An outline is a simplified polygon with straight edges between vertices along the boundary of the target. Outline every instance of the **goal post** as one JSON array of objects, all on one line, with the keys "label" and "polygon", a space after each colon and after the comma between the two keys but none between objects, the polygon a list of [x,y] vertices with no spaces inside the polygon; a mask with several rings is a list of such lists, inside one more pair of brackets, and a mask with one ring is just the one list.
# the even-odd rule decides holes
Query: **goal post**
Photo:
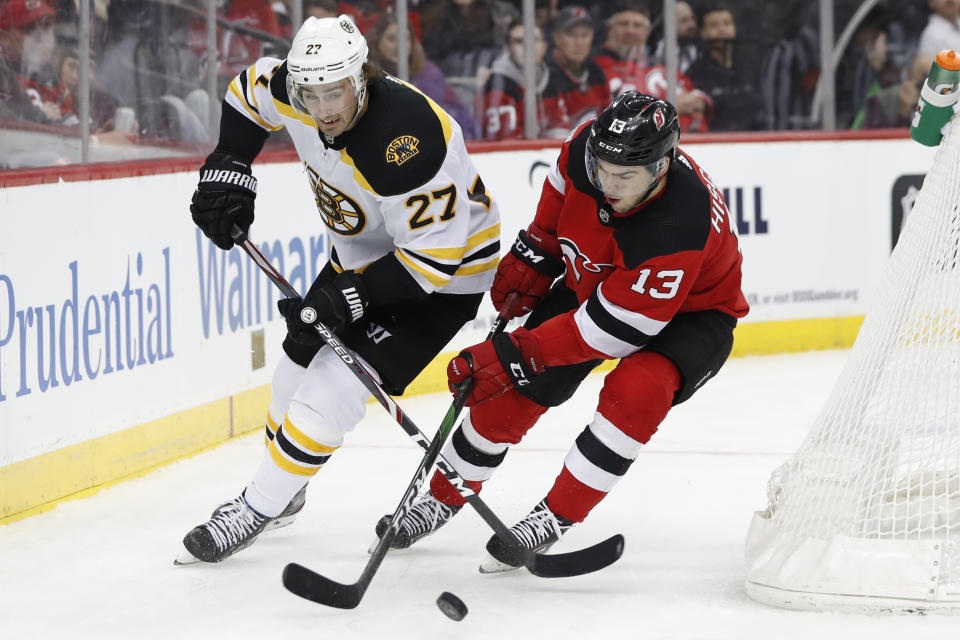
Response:
[{"label": "goal post", "polygon": [[746,592],[757,601],[787,608],[877,612],[960,611],[960,126],[955,122],[935,154],[933,164],[889,261],[880,286],[837,383],[798,451],[775,471],[768,482],[768,508],[754,514],[746,541]]}]

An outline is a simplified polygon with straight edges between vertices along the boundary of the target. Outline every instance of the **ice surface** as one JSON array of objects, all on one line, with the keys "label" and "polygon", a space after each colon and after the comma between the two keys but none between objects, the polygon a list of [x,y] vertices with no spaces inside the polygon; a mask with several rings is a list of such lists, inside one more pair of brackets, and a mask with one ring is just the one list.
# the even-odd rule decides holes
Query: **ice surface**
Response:
[{"label": "ice surface", "polygon": [[[584,524],[575,527],[555,550],[571,550],[621,531],[627,539],[623,559],[603,572],[577,578],[546,580],[520,572],[482,577],[476,569],[490,530],[468,507],[441,532],[406,551],[390,552],[358,609],[339,611],[302,600],[284,590],[279,579],[284,564],[294,560],[341,582],[354,582],[363,568],[376,519],[394,509],[421,453],[378,406],[370,405],[365,419],[311,484],[300,520],[290,527],[264,534],[256,544],[220,565],[171,566],[183,535],[222,501],[237,494],[258,465],[263,434],[250,435],[81,500],[68,501],[49,512],[0,528],[0,638],[417,638],[551,639],[616,637],[682,639],[868,638],[872,640],[956,637],[958,620],[949,616],[881,617],[784,611],[754,603],[744,593],[743,543],[752,512],[765,506],[765,486],[770,472],[795,450],[832,387],[848,352],[839,351],[734,359],[691,400],[673,411],[622,481]],[[595,374],[565,407],[550,411],[522,444],[513,450],[482,496],[509,525],[527,512],[548,490],[571,443],[593,414],[601,377]],[[433,395],[403,401],[404,408],[426,433],[433,434],[448,404],[446,395]],[[435,598],[446,589],[462,598],[471,611],[462,623],[449,620],[434,605]]]}]

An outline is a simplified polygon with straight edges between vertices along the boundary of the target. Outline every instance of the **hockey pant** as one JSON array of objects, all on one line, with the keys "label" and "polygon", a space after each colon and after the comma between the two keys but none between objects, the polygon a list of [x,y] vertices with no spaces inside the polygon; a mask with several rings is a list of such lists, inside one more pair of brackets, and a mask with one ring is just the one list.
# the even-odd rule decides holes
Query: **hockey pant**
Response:
[{"label": "hockey pant", "polygon": [[268,413],[266,447],[260,466],[246,488],[245,497],[250,506],[263,515],[278,516],[298,491],[305,486],[341,444],[345,433],[349,431],[363,418],[370,393],[332,349],[321,349],[306,369],[295,363],[284,353],[274,374],[270,408]]},{"label": "hockey pant", "polygon": [[[566,456],[562,470],[547,495],[548,504],[555,513],[575,522],[583,521],[593,507],[597,505],[627,471],[641,449],[653,436],[672,406],[686,400],[719,370],[731,350],[735,319],[719,312],[709,311],[679,315],[645,349],[625,358],[605,377],[594,418],[580,434]],[[552,403],[538,402],[511,389],[502,396],[475,406],[445,446],[443,455],[474,490],[478,491],[503,460],[510,445],[518,443]],[[450,505],[463,504],[464,500],[438,471],[431,480],[431,490],[436,498]],[[577,369],[563,367],[574,390],[595,363]]]},{"label": "hockey pant", "polygon": [[[319,343],[311,345],[296,343],[288,336],[283,345],[284,352],[273,376],[270,406],[266,423],[266,449],[260,465],[245,494],[248,504],[263,515],[277,516],[300,489],[304,487],[343,442],[344,436],[363,418],[370,392],[333,350]],[[433,294],[415,305],[384,306],[371,311],[369,320],[349,327],[338,335],[389,394],[399,394],[442,349],[464,324],[475,316],[482,294]]]}]

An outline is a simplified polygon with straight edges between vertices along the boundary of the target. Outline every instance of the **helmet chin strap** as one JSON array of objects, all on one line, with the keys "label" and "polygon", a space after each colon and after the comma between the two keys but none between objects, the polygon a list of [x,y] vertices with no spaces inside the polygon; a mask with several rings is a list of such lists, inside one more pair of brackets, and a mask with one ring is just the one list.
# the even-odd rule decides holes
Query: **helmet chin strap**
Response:
[{"label": "helmet chin strap", "polygon": [[653,183],[644,193],[637,201],[636,206],[645,201],[657,188],[660,184],[663,179],[662,175],[661,177],[654,181]]},{"label": "helmet chin strap", "polygon": [[363,114],[365,110],[367,103],[366,78],[361,75],[361,86],[358,90],[358,104],[356,113],[344,130],[344,132],[350,130]]},{"label": "helmet chin strap", "polygon": [[658,175],[651,185],[637,202],[638,205],[647,199],[659,186],[666,176],[671,164],[667,164],[662,171],[658,171]]}]

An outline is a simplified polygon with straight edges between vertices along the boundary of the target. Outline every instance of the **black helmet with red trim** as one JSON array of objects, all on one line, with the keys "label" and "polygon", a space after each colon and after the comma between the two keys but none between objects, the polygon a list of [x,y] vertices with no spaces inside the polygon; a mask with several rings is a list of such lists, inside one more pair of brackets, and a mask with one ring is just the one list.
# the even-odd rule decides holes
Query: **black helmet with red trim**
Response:
[{"label": "black helmet with red trim", "polygon": [[663,157],[672,157],[678,144],[680,132],[677,109],[666,101],[634,91],[629,91],[617,97],[597,118],[591,126],[587,147],[596,158],[615,164],[629,166],[652,164]]},{"label": "black helmet with red trim", "polygon": [[[588,178],[597,189],[605,193],[611,202],[615,199],[630,202],[637,199],[627,196],[638,196],[641,201],[651,194],[665,176],[674,158],[679,140],[679,124],[677,109],[669,102],[630,90],[616,98],[591,125],[585,148],[585,158]],[[614,167],[630,167],[633,171],[617,173]]]}]

